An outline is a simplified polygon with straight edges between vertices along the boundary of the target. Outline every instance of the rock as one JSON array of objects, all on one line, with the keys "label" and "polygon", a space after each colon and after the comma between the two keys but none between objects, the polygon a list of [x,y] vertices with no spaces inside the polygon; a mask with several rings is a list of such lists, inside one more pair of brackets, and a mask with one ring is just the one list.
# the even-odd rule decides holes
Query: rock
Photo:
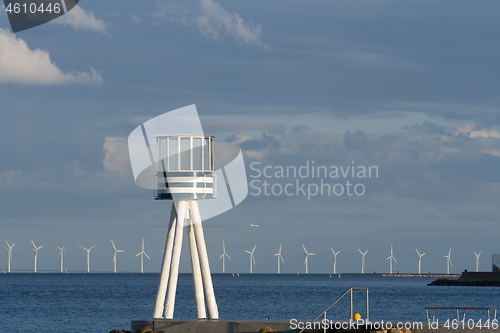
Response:
[{"label": "rock", "polygon": [[258,331],[260,332],[258,333],[268,333],[275,332],[277,331],[270,327],[264,327]]},{"label": "rock", "polygon": [[135,333],[141,333],[152,332],[153,330],[151,328],[147,327],[142,327],[138,329],[137,329]]},{"label": "rock", "polygon": [[108,333],[124,333],[124,331],[120,330],[112,330]]}]

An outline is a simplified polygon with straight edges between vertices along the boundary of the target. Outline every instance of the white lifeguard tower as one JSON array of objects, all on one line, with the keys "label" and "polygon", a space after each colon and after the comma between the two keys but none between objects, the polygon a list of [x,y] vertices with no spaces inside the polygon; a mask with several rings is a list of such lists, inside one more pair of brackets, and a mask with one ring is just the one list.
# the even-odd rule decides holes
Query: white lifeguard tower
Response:
[{"label": "white lifeguard tower", "polygon": [[173,200],[168,233],[165,248],[155,309],[153,317],[160,319],[173,319],[179,264],[182,244],[184,221],[187,220],[187,227],[198,319],[206,319],[208,309],[208,319],[218,319],[219,315],[214,293],[198,202],[199,199],[211,199],[216,197],[216,179],[214,171],[214,150],[213,146],[214,136],[164,136],[160,135],[156,137],[156,154],[155,196],[156,200]]}]

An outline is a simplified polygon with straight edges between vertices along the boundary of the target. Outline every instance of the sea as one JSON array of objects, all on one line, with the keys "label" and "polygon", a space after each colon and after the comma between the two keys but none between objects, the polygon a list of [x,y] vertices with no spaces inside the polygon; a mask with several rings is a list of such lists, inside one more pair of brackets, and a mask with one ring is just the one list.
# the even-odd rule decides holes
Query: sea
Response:
[{"label": "sea", "polygon": [[[351,288],[368,288],[369,320],[374,321],[426,321],[425,307],[498,307],[500,302],[500,287],[428,286],[435,278],[419,277],[384,277],[380,274],[343,274],[339,275],[319,274],[212,274],[215,295],[221,319],[287,319],[312,320]],[[12,273],[0,275],[0,332],[41,332],[45,333],[62,332],[108,332],[114,329],[130,329],[131,320],[143,320],[152,318],[160,274],[148,273],[141,274],[135,273],[67,273]],[[174,319],[196,319],[192,274],[179,274]],[[350,293],[327,311],[327,318],[333,320],[348,320],[350,316]],[[353,290],[353,310],[366,319],[366,290]],[[456,318],[456,310],[436,310],[436,319],[443,320]],[[466,317],[485,321],[487,315],[486,310],[467,310]]]}]

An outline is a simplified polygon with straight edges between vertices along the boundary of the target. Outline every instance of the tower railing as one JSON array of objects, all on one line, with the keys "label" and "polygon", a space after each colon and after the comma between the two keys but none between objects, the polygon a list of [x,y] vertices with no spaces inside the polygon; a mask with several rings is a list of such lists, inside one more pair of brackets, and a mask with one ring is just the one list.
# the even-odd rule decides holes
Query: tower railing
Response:
[{"label": "tower railing", "polygon": [[[326,316],[327,311],[340,301],[340,300],[348,294],[350,294],[350,320],[353,320],[353,290],[365,290],[366,292],[366,319],[367,323],[369,320],[369,297],[368,288],[360,287],[353,287],[348,290],[334,302],[329,306],[314,319],[310,322],[312,323],[316,322],[319,318],[323,316],[323,320],[327,320],[327,314]],[[300,333],[306,330],[306,328],[305,328],[298,332]],[[326,328],[324,328],[324,332],[326,332]]]}]

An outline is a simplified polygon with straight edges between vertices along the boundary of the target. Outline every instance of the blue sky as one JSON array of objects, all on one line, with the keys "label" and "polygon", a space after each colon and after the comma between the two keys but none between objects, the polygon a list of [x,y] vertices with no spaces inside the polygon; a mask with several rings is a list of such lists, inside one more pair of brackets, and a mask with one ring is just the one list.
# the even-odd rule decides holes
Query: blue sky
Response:
[{"label": "blue sky", "polygon": [[[415,248],[424,253],[422,271],[445,272],[447,249],[452,248],[453,273],[475,268],[474,251],[481,252],[481,267],[489,271],[492,253],[498,253],[498,224],[500,152],[499,74],[497,37],[499,4],[493,1],[471,2],[422,1],[417,3],[394,1],[228,1],[196,0],[180,2],[144,1],[137,3],[86,0],[64,17],[42,26],[12,35],[6,15],[0,14],[0,203],[0,236],[14,243],[12,269],[29,271],[34,266],[30,238],[43,247],[38,254],[38,270],[58,269],[58,246],[66,245],[65,266],[71,272],[85,269],[86,254],[77,244],[87,247],[100,243],[91,253],[91,271],[112,271],[112,240],[125,252],[118,255],[118,271],[138,271],[141,238],[152,260],[144,264],[147,272],[159,271],[170,207],[168,202],[154,202],[152,193],[134,185],[125,138],[138,124],[165,112],[195,103],[206,133],[215,136],[217,141],[240,145],[248,168],[253,161],[265,166],[300,166],[309,161],[328,166],[377,165],[380,177],[363,181],[367,192],[362,196],[321,197],[251,196],[233,210],[205,222],[207,244],[213,272],[221,272],[222,239],[232,260],[225,263],[228,272],[249,272],[247,253],[256,244],[254,273],[275,272],[277,247],[283,242],[284,273],[304,272],[302,244],[317,255],[309,259],[309,271],[317,274],[333,271],[330,247],[340,251],[337,264],[338,272],[360,272],[361,258],[357,249],[368,250],[365,272],[388,272],[390,245],[394,244],[395,271],[416,272],[419,263]],[[184,245],[180,271],[190,272],[188,252]],[[2,265],[7,267],[7,250]]]}]

